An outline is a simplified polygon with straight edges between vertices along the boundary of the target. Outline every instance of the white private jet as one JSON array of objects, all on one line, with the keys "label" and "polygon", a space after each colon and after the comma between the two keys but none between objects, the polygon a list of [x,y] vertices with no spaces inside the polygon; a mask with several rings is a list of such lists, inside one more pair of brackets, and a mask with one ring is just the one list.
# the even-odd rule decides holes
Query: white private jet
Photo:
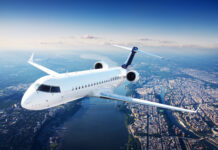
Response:
[{"label": "white private jet", "polygon": [[126,102],[143,104],[163,108],[179,111],[186,112],[190,112],[194,113],[198,110],[195,111],[177,107],[139,99],[130,97],[122,96],[113,93],[114,89],[120,85],[127,80],[131,82],[136,82],[139,78],[139,73],[134,70],[129,70],[128,68],[131,64],[134,57],[135,53],[139,52],[143,52],[149,55],[157,57],[162,59],[162,57],[149,53],[140,50],[136,47],[130,48],[117,45],[113,45],[117,47],[126,49],[131,51],[130,55],[124,64],[120,67],[109,68],[105,62],[100,61],[95,63],[93,70],[89,70],[77,72],[63,73],[58,73],[38,64],[33,61],[33,53],[28,63],[43,71],[48,74],[34,82],[27,90],[24,95],[21,102],[21,106],[26,109],[31,110],[41,110],[46,109],[60,105],[72,101],[82,98],[87,97],[97,97],[106,99],[117,100]]}]

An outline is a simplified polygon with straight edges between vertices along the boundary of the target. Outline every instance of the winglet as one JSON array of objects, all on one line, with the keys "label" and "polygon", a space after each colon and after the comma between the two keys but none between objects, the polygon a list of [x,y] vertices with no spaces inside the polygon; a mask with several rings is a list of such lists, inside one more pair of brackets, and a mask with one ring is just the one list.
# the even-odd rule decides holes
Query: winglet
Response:
[{"label": "winglet", "polygon": [[33,62],[34,54],[33,52],[30,58],[29,58],[28,62]]},{"label": "winglet", "polygon": [[199,111],[201,104],[200,104],[196,110],[193,112],[197,113]]}]

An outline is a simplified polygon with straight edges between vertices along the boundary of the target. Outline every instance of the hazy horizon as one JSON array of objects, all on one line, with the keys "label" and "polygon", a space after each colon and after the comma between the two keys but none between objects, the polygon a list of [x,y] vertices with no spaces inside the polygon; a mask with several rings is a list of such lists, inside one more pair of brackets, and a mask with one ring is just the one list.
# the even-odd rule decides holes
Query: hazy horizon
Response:
[{"label": "hazy horizon", "polygon": [[27,50],[31,51],[58,50],[110,50],[116,48],[111,48],[110,44],[120,44],[128,46],[137,46],[143,49],[150,49],[153,51],[166,51],[170,49],[175,49],[175,51],[194,51],[198,50],[199,54],[205,50],[218,51],[218,18],[216,14],[218,14],[217,5],[217,1],[133,1],[81,1],[69,1],[65,0],[61,1],[54,0],[40,1],[42,0],[34,1],[21,0],[19,1],[14,0],[8,1],[2,0],[0,3],[0,50]]}]

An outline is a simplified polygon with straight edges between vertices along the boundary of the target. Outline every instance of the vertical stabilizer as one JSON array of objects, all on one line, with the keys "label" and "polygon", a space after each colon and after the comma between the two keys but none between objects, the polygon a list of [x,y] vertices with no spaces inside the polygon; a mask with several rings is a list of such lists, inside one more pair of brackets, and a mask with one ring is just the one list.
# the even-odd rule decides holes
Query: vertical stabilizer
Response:
[{"label": "vertical stabilizer", "polygon": [[113,46],[128,50],[128,51],[132,51],[131,52],[129,56],[125,63],[126,64],[121,65],[123,66],[121,67],[125,69],[128,68],[129,64],[130,66],[132,62],[134,57],[135,53],[140,52],[141,52],[147,55],[161,59],[165,59],[163,57],[159,56],[158,55],[143,51],[138,49],[139,48],[134,46],[133,48],[132,48],[124,46],[117,45],[113,45]]},{"label": "vertical stabilizer", "polygon": [[132,62],[135,55],[136,52],[137,54],[138,48],[134,46],[131,51],[131,52],[128,57],[125,63],[125,64],[122,65],[122,68],[127,69],[129,65],[131,65]]}]

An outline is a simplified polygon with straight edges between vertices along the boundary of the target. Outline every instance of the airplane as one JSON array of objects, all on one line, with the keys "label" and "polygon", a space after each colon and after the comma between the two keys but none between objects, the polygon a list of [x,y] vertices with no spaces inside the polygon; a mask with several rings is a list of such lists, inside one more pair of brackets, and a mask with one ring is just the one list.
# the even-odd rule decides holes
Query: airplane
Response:
[{"label": "airplane", "polygon": [[112,45],[124,49],[131,51],[125,63],[121,66],[110,68],[104,61],[99,61],[94,64],[94,69],[76,72],[58,73],[45,67],[38,64],[33,61],[34,54],[33,53],[28,61],[29,65],[30,64],[48,74],[48,75],[40,78],[33,83],[27,90],[22,98],[21,103],[22,107],[28,110],[42,110],[57,106],[76,100],[87,97],[96,97],[106,99],[122,101],[130,103],[135,103],[153,106],[172,110],[192,113],[196,113],[198,110],[191,110],[170,105],[153,102],[146,100],[123,96],[112,93],[116,88],[126,81],[133,82],[133,83],[139,80],[139,73],[135,70],[129,69],[134,57],[137,52],[141,52],[146,54],[152,56],[162,59],[162,57],[140,50],[136,47],[131,48],[123,46],[117,45]]}]

